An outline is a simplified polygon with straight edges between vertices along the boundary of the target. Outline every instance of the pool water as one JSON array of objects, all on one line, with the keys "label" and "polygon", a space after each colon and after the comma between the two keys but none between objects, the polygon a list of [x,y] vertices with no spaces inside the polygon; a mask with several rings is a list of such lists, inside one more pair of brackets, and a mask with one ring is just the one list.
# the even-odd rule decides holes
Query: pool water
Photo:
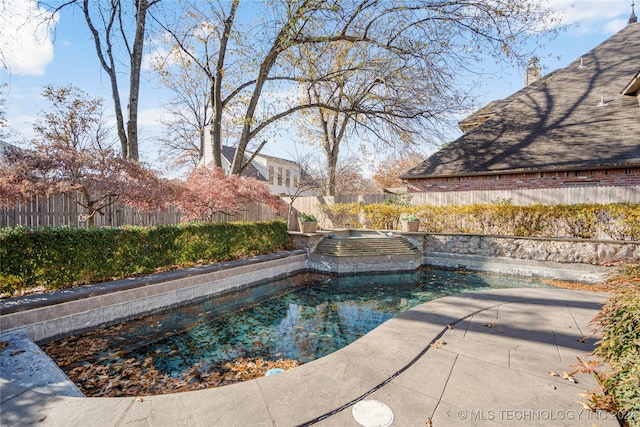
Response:
[{"label": "pool water", "polygon": [[304,273],[209,299],[108,327],[43,347],[66,372],[87,365],[119,366],[125,363],[139,367],[142,375],[150,365],[156,373],[169,378],[191,375],[195,366],[202,371],[242,358],[269,361],[283,359],[305,363],[324,356],[344,347],[399,313],[435,298],[483,289],[514,287],[546,287],[540,280],[485,273],[425,269],[406,273],[339,276],[311,273]]}]

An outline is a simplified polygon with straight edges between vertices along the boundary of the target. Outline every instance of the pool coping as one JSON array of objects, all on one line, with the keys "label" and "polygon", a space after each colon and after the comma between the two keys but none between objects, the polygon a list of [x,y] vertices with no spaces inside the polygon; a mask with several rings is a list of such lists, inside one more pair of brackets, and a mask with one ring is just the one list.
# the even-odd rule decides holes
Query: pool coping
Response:
[{"label": "pool coping", "polygon": [[8,299],[0,299],[0,315],[8,314],[29,309],[42,307],[105,294],[150,285],[212,273],[231,268],[258,264],[267,261],[286,258],[292,255],[306,254],[306,250],[295,250],[261,255],[234,260],[217,262],[212,264],[174,270],[103,282],[49,292],[22,296]]},{"label": "pool coping", "polygon": [[[137,425],[240,426],[253,425],[276,426],[340,426],[357,425],[350,412],[356,402],[373,399],[388,405],[393,411],[396,425],[423,425],[428,418],[435,425],[468,425],[469,416],[480,425],[531,425],[531,416],[544,416],[536,425],[592,425],[594,420],[578,403],[580,393],[596,387],[595,381],[590,375],[577,376],[577,384],[549,373],[568,371],[575,361],[592,350],[598,336],[590,336],[589,322],[599,310],[608,294],[553,288],[521,288],[480,291],[441,298],[421,305],[396,316],[348,346],[325,357],[280,374],[218,388],[164,395],[124,398],[75,398],[38,393],[1,380],[3,425]],[[611,414],[599,413],[598,423],[602,426],[619,425]]]},{"label": "pool coping", "polygon": [[21,329],[35,342],[47,342],[92,329],[99,326],[111,324],[219,294],[251,286],[264,281],[271,280],[307,270],[308,255],[306,251],[299,250],[255,257],[177,271],[154,274],[147,277],[139,277],[22,297],[5,302],[5,310],[0,316],[3,333]]}]

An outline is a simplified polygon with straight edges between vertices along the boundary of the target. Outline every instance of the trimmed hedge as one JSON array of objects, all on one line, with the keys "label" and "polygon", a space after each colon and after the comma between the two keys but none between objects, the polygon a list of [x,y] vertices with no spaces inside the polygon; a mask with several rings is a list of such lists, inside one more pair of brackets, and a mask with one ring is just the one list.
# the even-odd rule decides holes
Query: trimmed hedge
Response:
[{"label": "trimmed hedge", "polygon": [[0,229],[0,284],[2,292],[11,295],[16,291],[42,286],[46,289],[57,289],[115,279],[179,267],[185,267],[274,252],[285,249],[288,244],[287,224],[281,221],[254,223],[192,223],[176,226],[104,228],[85,229],[81,228],[51,227],[30,229],[22,227]]},{"label": "trimmed hedge", "polygon": [[398,229],[401,216],[414,215],[420,219],[420,231],[430,232],[507,235],[520,236],[594,238],[604,236],[616,240],[640,240],[640,204],[624,203],[599,204],[551,205],[538,204],[523,206],[513,205],[507,201],[500,201],[495,203],[485,204],[437,206],[425,205],[409,206],[389,203],[365,204],[352,203],[348,204],[321,205],[320,209],[336,228]]}]

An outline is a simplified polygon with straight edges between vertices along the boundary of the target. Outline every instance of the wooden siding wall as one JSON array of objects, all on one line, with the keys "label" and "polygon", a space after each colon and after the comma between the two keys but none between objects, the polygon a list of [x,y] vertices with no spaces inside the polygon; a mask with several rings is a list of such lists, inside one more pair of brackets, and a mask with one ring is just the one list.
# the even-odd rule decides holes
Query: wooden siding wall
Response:
[{"label": "wooden siding wall", "polygon": [[[28,203],[20,203],[14,206],[0,206],[0,227],[17,226],[35,227],[56,226],[87,227],[86,222],[80,220],[80,216],[85,213],[71,198],[63,196],[54,196],[52,197],[35,197]],[[164,211],[157,211],[148,213],[117,203],[103,209],[104,215],[96,214],[95,219],[95,227],[102,227],[106,226],[115,227],[126,225],[141,226],[164,225],[175,225],[181,222],[181,213],[174,207],[170,207]],[[246,206],[242,211],[235,215],[216,214],[213,222],[229,222],[233,221],[244,222],[270,220],[279,217],[268,206],[257,204]]]}]

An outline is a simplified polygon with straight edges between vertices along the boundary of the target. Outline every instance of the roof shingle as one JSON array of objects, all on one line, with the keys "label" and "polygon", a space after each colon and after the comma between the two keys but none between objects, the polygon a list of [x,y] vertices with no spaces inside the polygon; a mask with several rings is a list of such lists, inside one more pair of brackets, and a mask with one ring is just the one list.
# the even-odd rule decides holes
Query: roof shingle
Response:
[{"label": "roof shingle", "polygon": [[[640,23],[630,24],[607,40],[564,68],[553,72],[501,101],[490,104],[493,115],[477,127],[441,149],[404,175],[406,179],[429,177],[452,176],[593,168],[640,166],[640,106],[637,97],[621,94],[640,70]],[[600,106],[602,99],[607,105]]]}]

